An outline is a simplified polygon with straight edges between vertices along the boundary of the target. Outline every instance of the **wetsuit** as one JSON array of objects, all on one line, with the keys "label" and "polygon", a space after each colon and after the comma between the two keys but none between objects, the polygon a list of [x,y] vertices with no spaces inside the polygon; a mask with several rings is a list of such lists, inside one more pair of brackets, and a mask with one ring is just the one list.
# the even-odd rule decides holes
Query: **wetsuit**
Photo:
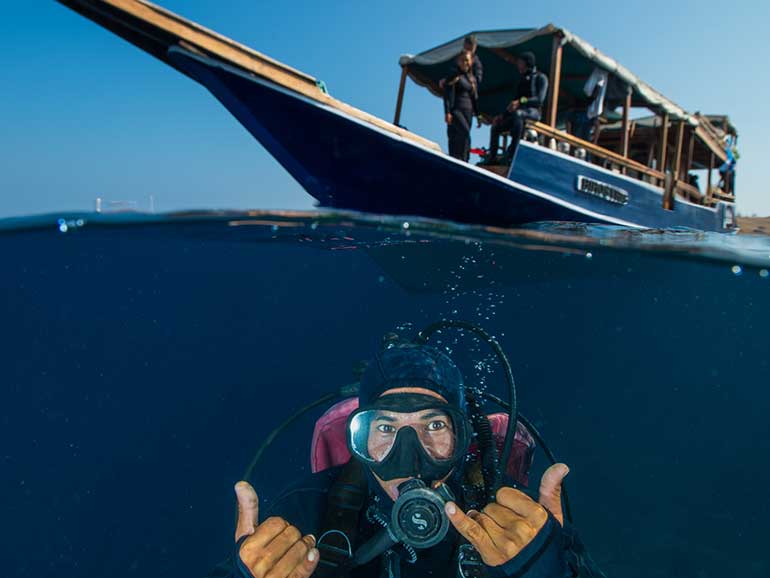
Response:
[{"label": "wetsuit", "polygon": [[447,78],[444,87],[444,108],[445,114],[452,114],[452,121],[447,127],[447,131],[449,143],[449,154],[453,157],[465,161],[469,160],[471,138],[470,136],[473,118],[477,113],[477,85],[474,81],[476,75],[461,73],[455,76]]},{"label": "wetsuit", "polygon": [[[498,567],[481,567],[488,578],[595,578],[603,578],[602,574],[593,568],[593,563],[573,530],[567,525],[564,529],[549,515],[549,520],[533,541],[512,560]],[[457,553],[461,538],[450,524],[450,531],[442,542],[430,548],[416,551],[416,560],[410,562],[410,554],[398,546],[368,563],[350,571],[349,578],[376,578],[391,575],[407,578],[431,576],[438,578],[456,578],[458,561]],[[329,492],[341,469],[337,467],[310,476],[303,482],[285,491],[260,517],[280,516],[298,528],[304,534],[313,533],[318,539],[324,529],[323,518],[328,506]],[[372,510],[382,519],[388,520],[392,503],[379,486],[373,481],[369,486],[369,494],[359,516],[358,536],[352,545],[353,551],[380,530]],[[210,574],[208,578],[251,578],[249,571],[239,560],[237,545],[230,556]],[[320,565],[314,575],[319,574]],[[323,549],[320,559],[324,560]],[[332,571],[333,576],[341,575]]]},{"label": "wetsuit", "polygon": [[524,125],[526,120],[539,121],[542,116],[542,110],[546,100],[548,88],[548,80],[546,76],[533,67],[522,76],[517,88],[516,97],[520,103],[519,108],[512,113],[507,111],[503,113],[501,120],[491,128],[489,153],[491,157],[496,156],[500,133],[510,131],[511,144],[506,154],[506,161],[512,162],[519,142],[523,134]]}]

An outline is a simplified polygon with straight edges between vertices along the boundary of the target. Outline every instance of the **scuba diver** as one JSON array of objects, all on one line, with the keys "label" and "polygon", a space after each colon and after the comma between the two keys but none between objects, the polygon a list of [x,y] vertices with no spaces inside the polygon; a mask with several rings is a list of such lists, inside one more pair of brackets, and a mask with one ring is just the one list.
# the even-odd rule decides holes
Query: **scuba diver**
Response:
[{"label": "scuba diver", "polygon": [[[210,576],[237,578],[377,577],[406,578],[419,576],[552,578],[601,576],[565,517],[562,505],[562,481],[569,471],[566,465],[557,462],[544,472],[537,501],[522,491],[505,472],[486,416],[482,413],[478,394],[465,387],[462,373],[448,355],[421,342],[402,341],[396,337],[385,340],[383,348],[365,368],[358,386],[358,407],[349,414],[343,431],[350,460],[312,475],[286,490],[262,513],[256,491],[246,480],[235,484],[238,506],[234,552]],[[515,390],[511,376],[512,395],[502,463],[507,464],[520,419],[516,419]]]}]

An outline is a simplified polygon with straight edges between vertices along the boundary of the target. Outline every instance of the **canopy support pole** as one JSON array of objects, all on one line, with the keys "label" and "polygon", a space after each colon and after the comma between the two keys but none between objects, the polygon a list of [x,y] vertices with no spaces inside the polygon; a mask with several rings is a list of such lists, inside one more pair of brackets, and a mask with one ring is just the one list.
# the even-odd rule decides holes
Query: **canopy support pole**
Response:
[{"label": "canopy support pole", "polygon": [[674,210],[675,189],[676,185],[676,180],[670,172],[666,172],[664,182],[663,207],[666,210]]},{"label": "canopy support pole", "polygon": [[711,193],[712,171],[714,163],[714,153],[710,151],[708,169],[706,183],[706,191],[705,191],[707,202],[711,200]]},{"label": "canopy support pole", "polygon": [[393,124],[398,126],[400,122],[401,113],[407,75],[407,71],[406,67],[402,67],[402,71],[400,81],[398,93],[396,109]]},{"label": "canopy support pole", "polygon": [[694,154],[694,148],[696,137],[695,127],[689,127],[688,134],[688,142],[687,155],[686,159],[685,164],[682,169],[683,180],[686,180],[689,184],[689,171],[691,170]]},{"label": "canopy support pole", "polygon": [[[629,116],[631,105],[631,93],[627,92],[626,96],[623,103],[622,123],[621,146],[621,153],[623,157],[628,158],[629,150],[629,137],[630,129]],[[625,167],[621,170],[625,175]]]},{"label": "canopy support pole", "polygon": [[551,60],[550,77],[549,79],[551,88],[548,95],[547,124],[554,129],[556,125],[560,85],[563,46],[562,45],[562,38],[561,34],[555,34],[553,38],[553,42]]},{"label": "canopy support pole", "polygon": [[663,173],[666,172],[667,151],[668,137],[669,117],[668,113],[663,113],[660,138],[660,142],[658,152],[658,161],[657,170]]},{"label": "canopy support pole", "polygon": [[675,195],[681,162],[682,152],[682,145],[684,130],[684,121],[679,121],[676,128],[677,132],[676,139],[676,150],[674,164],[671,171],[665,171],[666,176],[664,188],[663,203],[663,208],[669,210],[674,210]]},{"label": "canopy support pole", "polygon": [[671,172],[675,175],[678,175],[681,164],[682,150],[683,146],[684,126],[684,122],[680,120],[677,124],[676,149],[675,155],[674,170]]}]

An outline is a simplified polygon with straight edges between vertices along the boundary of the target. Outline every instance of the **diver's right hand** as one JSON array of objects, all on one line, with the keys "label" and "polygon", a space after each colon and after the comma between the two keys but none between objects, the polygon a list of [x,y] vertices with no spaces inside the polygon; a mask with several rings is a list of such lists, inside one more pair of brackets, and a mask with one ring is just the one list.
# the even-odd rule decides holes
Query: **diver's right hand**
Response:
[{"label": "diver's right hand", "polygon": [[235,486],[238,503],[238,520],[235,533],[236,542],[244,538],[238,550],[238,557],[254,578],[308,578],[314,572],[320,557],[315,545],[315,537],[311,535],[302,536],[299,530],[280,517],[271,517],[261,523],[258,522],[258,497],[254,489],[248,482],[240,481]]}]

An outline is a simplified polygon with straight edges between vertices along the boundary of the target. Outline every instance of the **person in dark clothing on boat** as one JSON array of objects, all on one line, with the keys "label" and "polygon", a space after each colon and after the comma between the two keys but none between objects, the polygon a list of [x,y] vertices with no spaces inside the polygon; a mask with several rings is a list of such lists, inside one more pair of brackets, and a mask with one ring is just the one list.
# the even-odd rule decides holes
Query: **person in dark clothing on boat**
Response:
[{"label": "person in dark clothing on boat", "polygon": [[[483,75],[483,66],[481,61],[477,54],[478,41],[475,35],[471,34],[464,37],[463,44],[463,51],[468,52],[472,55],[472,73],[476,81],[477,88],[481,86]],[[451,78],[459,73],[459,68],[455,62],[448,78]],[[443,91],[446,79],[441,79],[439,82],[439,86]]]},{"label": "person in dark clothing on boat", "polygon": [[[236,484],[239,512],[235,535],[236,544],[232,556],[209,576],[234,578],[381,577],[513,577],[530,578],[601,577],[585,562],[590,560],[572,528],[564,522],[560,497],[562,481],[569,469],[563,464],[555,464],[543,474],[538,502],[512,486],[499,487],[492,502],[475,500],[470,475],[470,442],[482,444],[481,438],[474,437],[473,410],[459,370],[447,355],[423,344],[394,342],[380,351],[361,377],[357,408],[348,416],[345,434],[351,459],[344,465],[322,471],[287,490],[261,513],[256,492],[246,481]],[[441,518],[444,534],[415,548],[401,534],[410,523],[410,536],[439,526],[427,523]],[[413,496],[426,494],[443,507],[429,508]]]},{"label": "person in dark clothing on boat", "polygon": [[508,131],[511,137],[511,144],[505,155],[504,161],[508,163],[512,162],[527,120],[537,121],[541,119],[543,108],[546,102],[548,87],[548,77],[536,69],[536,60],[534,54],[530,52],[524,52],[518,56],[517,65],[520,77],[515,99],[509,103],[504,113],[494,118],[490,132],[490,144],[487,156],[487,164],[495,164],[500,161],[497,157],[500,134]]},{"label": "person in dark clothing on boat", "polygon": [[478,88],[475,77],[472,71],[472,53],[463,50],[456,59],[457,67],[455,75],[443,79],[445,121],[447,125],[447,130],[450,156],[467,162],[470,156],[471,130],[473,122],[473,117],[478,115],[477,105],[478,93]]}]

